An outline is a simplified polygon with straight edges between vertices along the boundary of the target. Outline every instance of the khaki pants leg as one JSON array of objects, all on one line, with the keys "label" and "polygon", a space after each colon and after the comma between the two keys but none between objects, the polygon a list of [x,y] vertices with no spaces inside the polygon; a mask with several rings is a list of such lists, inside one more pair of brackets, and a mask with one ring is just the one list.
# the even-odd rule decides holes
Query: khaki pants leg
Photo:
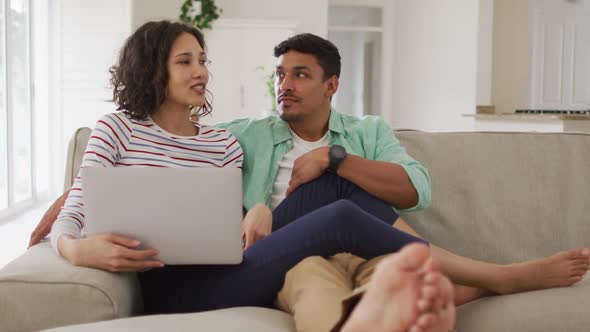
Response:
[{"label": "khaki pants leg", "polygon": [[376,266],[386,257],[390,254],[373,258],[364,262],[358,266],[353,277],[353,288],[358,288],[366,286],[368,284]]},{"label": "khaki pants leg", "polygon": [[317,256],[306,258],[287,273],[283,289],[279,292],[277,301],[279,308],[293,315],[298,332],[323,332],[330,331],[342,316],[342,300],[349,296],[353,288],[353,277],[358,266],[365,261],[358,257],[348,254],[339,254],[329,259]]},{"label": "khaki pants leg", "polygon": [[342,298],[340,307],[339,316],[337,322],[330,331],[335,332],[340,330],[366,291],[368,284],[376,266],[387,255],[383,255],[363,262],[358,265],[351,278],[353,290],[346,296]]}]

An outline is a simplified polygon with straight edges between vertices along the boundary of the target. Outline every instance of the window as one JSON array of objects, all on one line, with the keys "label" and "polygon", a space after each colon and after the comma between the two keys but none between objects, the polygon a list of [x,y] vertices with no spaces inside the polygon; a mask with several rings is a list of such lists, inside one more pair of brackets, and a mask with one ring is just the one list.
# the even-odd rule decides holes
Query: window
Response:
[{"label": "window", "polygon": [[6,51],[6,28],[5,0],[0,0],[0,210],[5,209],[8,205],[8,187],[7,156],[7,114],[6,91]]},{"label": "window", "polygon": [[0,60],[0,134],[0,215],[5,214],[33,201],[32,143],[31,113],[30,50],[30,21],[29,0],[0,0]]},{"label": "window", "polygon": [[101,114],[114,111],[114,106],[108,100],[111,96],[108,69],[115,61],[119,49],[131,31],[131,0],[104,0],[90,5],[88,1],[66,0],[57,1],[45,0],[0,0],[0,223],[48,199],[54,199],[56,194],[62,192],[64,164],[67,144],[75,129],[81,126],[93,126]]}]

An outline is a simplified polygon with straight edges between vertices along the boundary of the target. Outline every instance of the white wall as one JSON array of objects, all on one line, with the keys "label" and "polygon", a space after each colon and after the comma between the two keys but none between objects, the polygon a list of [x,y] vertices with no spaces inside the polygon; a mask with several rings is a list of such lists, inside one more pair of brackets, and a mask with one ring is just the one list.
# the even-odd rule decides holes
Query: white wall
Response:
[{"label": "white wall", "polygon": [[409,128],[430,131],[440,131],[473,130],[473,120],[461,116],[467,113],[474,113],[477,94],[478,16],[478,2],[471,0],[398,0],[395,7],[394,34],[394,68],[393,107],[390,114],[383,115],[395,128]]},{"label": "white wall", "polygon": [[297,32],[309,32],[323,37],[327,37],[328,13],[328,0],[299,0],[295,1],[289,0],[217,0],[218,6],[223,8],[223,18],[243,18],[299,21],[300,25]]},{"label": "white wall", "polygon": [[477,87],[477,105],[492,105],[492,73],[493,21],[494,13],[493,15],[494,0],[479,0],[479,20],[478,24],[479,28],[478,41],[478,63],[477,76],[478,80]]},{"label": "white wall", "polygon": [[366,59],[365,44],[373,37],[363,32],[336,31],[330,33],[330,40],[337,46],[342,57],[342,66],[340,78],[340,82],[337,94],[333,100],[333,105],[339,112],[359,116],[363,115],[365,98],[371,98],[365,94],[365,77],[364,68]]},{"label": "white wall", "polygon": [[132,30],[136,30],[140,26],[147,21],[168,19],[171,20],[178,19],[180,14],[180,9],[185,0],[132,0],[131,10],[132,14],[131,13]]},{"label": "white wall", "polygon": [[530,93],[529,83],[531,62],[530,19],[530,12],[531,0],[494,0],[493,49],[492,99],[497,113],[511,113],[518,108],[527,108],[529,104],[528,97]]},{"label": "white wall", "polygon": [[[474,113],[477,97],[477,87],[479,12],[479,1],[467,0],[390,0],[395,3],[393,23],[383,22],[394,26],[394,36],[393,67],[394,83],[392,88],[393,104],[392,110],[381,115],[396,128],[410,128],[435,131],[473,130],[473,119],[462,117],[462,114]],[[328,0],[300,0],[296,2],[284,0],[216,0],[217,5],[223,9],[222,18],[285,20],[300,21],[297,32],[310,32],[327,37]],[[135,28],[148,20],[168,18],[177,19],[183,0],[162,1],[158,0],[133,0],[132,25]]]},{"label": "white wall", "polygon": [[341,112],[350,114],[354,114],[354,105],[355,101],[358,97],[357,95],[359,91],[355,89],[354,85],[356,74],[354,71],[354,66],[356,52],[354,51],[359,49],[355,39],[350,37],[350,35],[355,33],[345,32],[330,32],[330,38],[334,44],[338,47],[341,54],[348,56],[343,56],[342,61],[342,65],[340,77],[340,82],[337,93],[333,101],[333,105]]},{"label": "white wall", "polygon": [[[328,4],[328,0],[299,0],[295,1],[285,0],[217,0],[216,5],[223,10],[221,17],[228,19],[234,18],[247,19],[282,20],[297,21],[299,24],[297,32],[310,32],[324,37],[327,36]],[[149,20],[164,19],[178,19],[181,7],[185,0],[133,0],[133,7],[132,24],[134,29]]]}]

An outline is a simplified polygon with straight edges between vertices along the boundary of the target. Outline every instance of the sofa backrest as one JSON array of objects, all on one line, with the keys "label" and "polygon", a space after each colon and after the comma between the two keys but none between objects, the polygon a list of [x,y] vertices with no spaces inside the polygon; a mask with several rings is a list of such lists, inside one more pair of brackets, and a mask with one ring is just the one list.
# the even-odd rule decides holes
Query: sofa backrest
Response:
[{"label": "sofa backrest", "polygon": [[[448,250],[471,257],[501,263],[506,263],[550,255],[556,251],[579,246],[590,246],[590,135],[584,134],[469,132],[465,133],[431,133],[412,131],[398,131],[396,135],[409,154],[428,168],[432,179],[433,203],[427,210],[402,213],[402,217],[429,241]],[[76,131],[69,144],[65,186],[69,188],[78,171],[91,129],[81,128]]]},{"label": "sofa backrest", "polygon": [[457,253],[480,259],[504,263],[523,260],[548,255],[558,250],[579,246],[590,246],[590,135],[584,134],[542,133],[504,133],[482,132],[454,133],[430,133],[407,131],[400,131],[396,135],[411,155],[429,169],[432,180],[433,199],[431,207],[422,211],[401,213],[403,217],[421,234],[432,243]]}]

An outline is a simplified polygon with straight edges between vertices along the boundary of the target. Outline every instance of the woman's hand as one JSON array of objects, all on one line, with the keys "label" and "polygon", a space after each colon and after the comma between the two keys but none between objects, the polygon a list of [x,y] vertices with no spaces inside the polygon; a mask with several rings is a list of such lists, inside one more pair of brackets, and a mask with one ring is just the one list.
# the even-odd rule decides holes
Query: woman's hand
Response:
[{"label": "woman's hand", "polygon": [[48,209],[45,213],[37,226],[32,233],[30,237],[28,248],[29,248],[37,244],[49,234],[51,230],[52,226],[56,220],[69,194],[69,190],[63,193]]},{"label": "woman's hand", "polygon": [[141,250],[135,249],[141,242],[114,234],[100,234],[82,239],[76,239],[66,236],[61,236],[58,241],[58,249],[62,256],[74,265],[95,268],[113,272],[135,272],[165,266],[162,262],[150,259],[158,254],[157,249],[151,249]]},{"label": "woman's hand", "polygon": [[244,251],[250,247],[257,241],[269,235],[272,230],[272,211],[265,204],[257,204],[249,210],[244,219],[242,225],[242,234],[244,242]]}]

